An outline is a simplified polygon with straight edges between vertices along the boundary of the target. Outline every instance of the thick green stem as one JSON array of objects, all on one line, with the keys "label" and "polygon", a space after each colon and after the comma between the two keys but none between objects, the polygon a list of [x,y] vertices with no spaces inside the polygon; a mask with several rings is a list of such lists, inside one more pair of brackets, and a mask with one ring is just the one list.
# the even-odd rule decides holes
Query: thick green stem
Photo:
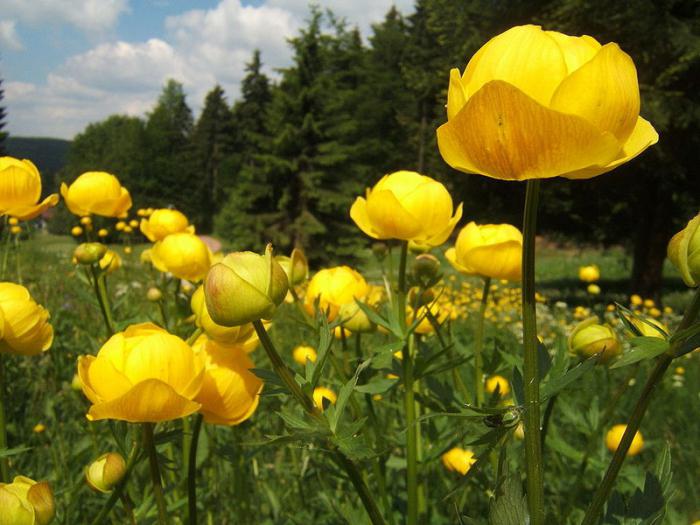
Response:
[{"label": "thick green stem", "polygon": [[95,293],[98,301],[109,336],[113,335],[116,331],[114,325],[111,313],[111,309],[106,288],[105,277],[95,265],[91,269]]},{"label": "thick green stem", "polygon": [[143,423],[144,433],[143,432],[144,441],[144,446],[148,456],[154,496],[156,502],[158,513],[158,521],[159,525],[168,525],[166,500],[164,496],[160,471],[154,439],[154,423]]},{"label": "thick green stem", "polygon": [[[626,457],[634,437],[640,426],[643,418],[651,400],[652,395],[675,356],[676,345],[672,345],[671,350],[659,357],[638,399],[628,422],[620,443],[611,460],[604,477],[597,489],[581,525],[594,525],[598,520],[604,506],[611,492],[618,474]],[[675,333],[687,328],[694,322],[700,311],[700,288],[693,299]]]},{"label": "thick green stem", "polygon": [[[3,362],[4,356],[0,352],[0,451],[8,448],[7,434],[6,427],[4,404],[4,390],[5,386],[4,381],[4,367]],[[0,460],[0,482],[5,483],[9,483],[9,462],[7,457],[2,457]]]},{"label": "thick green stem", "polygon": [[524,427],[525,439],[525,453],[527,476],[527,496],[531,525],[544,525],[544,507],[543,470],[541,448],[540,410],[536,312],[535,291],[535,240],[537,211],[539,196],[540,180],[534,179],[527,182],[523,224],[522,283],[522,316],[523,326],[525,421]]},{"label": "thick green stem", "polygon": [[476,396],[477,406],[483,406],[485,398],[484,391],[483,368],[484,327],[485,317],[488,304],[488,299],[491,282],[491,277],[484,277],[484,283],[475,336],[474,359]]},{"label": "thick green stem", "polygon": [[204,416],[198,413],[195,417],[190,444],[188,463],[187,479],[188,501],[188,525],[197,525],[197,509],[196,486],[196,462],[198,442]]}]

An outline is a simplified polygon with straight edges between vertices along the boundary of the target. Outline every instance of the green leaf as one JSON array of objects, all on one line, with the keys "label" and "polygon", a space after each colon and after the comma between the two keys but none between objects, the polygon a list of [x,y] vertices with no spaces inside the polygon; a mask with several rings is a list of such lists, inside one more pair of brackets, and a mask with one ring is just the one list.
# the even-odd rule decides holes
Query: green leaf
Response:
[{"label": "green leaf", "polygon": [[32,447],[16,447],[14,448],[6,448],[0,449],[0,458],[10,457],[12,456],[21,454],[32,449]]},{"label": "green leaf", "polygon": [[514,477],[508,477],[503,484],[503,492],[501,496],[491,503],[489,514],[489,525],[522,525],[528,523],[527,506],[526,501],[523,494],[520,480]]},{"label": "green leaf", "polygon": [[569,385],[580,378],[584,374],[593,368],[598,360],[595,356],[579,363],[567,371],[564,375],[556,377],[551,377],[543,386],[541,392],[541,400],[543,401],[557,394]]},{"label": "green leaf", "polygon": [[667,340],[656,337],[635,337],[630,340],[632,346],[630,350],[624,353],[622,357],[615,362],[610,368],[612,369],[619,368],[644,360],[651,359],[660,355],[667,351],[670,346]]},{"label": "green leaf", "polygon": [[361,372],[368,367],[371,362],[371,358],[362,362],[357,368],[352,378],[341,388],[333,411],[329,411],[329,421],[331,432],[335,433],[337,426],[352,393],[355,388]]},{"label": "green leaf", "polygon": [[371,322],[376,325],[381,326],[387,329],[387,330],[391,330],[391,326],[388,320],[383,317],[373,309],[366,304],[356,299],[355,301],[358,306]]},{"label": "green leaf", "polygon": [[381,378],[369,382],[363,385],[357,385],[354,389],[358,392],[368,394],[381,394],[386,392],[392,388],[393,386],[397,384],[397,380],[393,379]]}]

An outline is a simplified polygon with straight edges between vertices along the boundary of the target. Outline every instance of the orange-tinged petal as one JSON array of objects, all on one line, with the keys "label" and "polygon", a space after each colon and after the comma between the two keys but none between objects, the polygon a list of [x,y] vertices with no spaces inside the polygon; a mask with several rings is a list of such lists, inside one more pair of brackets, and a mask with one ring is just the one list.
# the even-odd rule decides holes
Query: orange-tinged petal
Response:
[{"label": "orange-tinged petal", "polygon": [[187,416],[199,410],[201,405],[180,395],[169,385],[156,379],[148,379],[135,386],[122,396],[110,401],[92,405],[87,415],[88,419],[92,421],[106,419],[122,420],[135,423],[167,421]]},{"label": "orange-tinged petal", "polygon": [[407,240],[411,239],[421,231],[421,226],[416,219],[405,210],[392,191],[378,191],[376,190],[372,192],[367,201],[367,214],[371,222],[378,229],[376,238],[383,239],[393,238]]},{"label": "orange-tinged petal", "polygon": [[466,103],[467,99],[467,94],[463,86],[460,72],[457,68],[453,68],[450,72],[450,76],[447,99],[447,113],[448,119],[453,119]]},{"label": "orange-tinged petal", "polygon": [[601,130],[613,133],[621,144],[625,143],[634,129],[639,113],[640,103],[637,73],[632,59],[615,44],[611,43],[601,47],[594,57],[561,82],[553,96],[549,107],[560,112],[580,116]]},{"label": "orange-tinged petal", "polygon": [[[606,164],[615,158],[621,146],[612,134],[600,131],[581,117],[561,113],[544,107],[515,87],[503,81],[491,81],[471,97],[459,114],[438,129],[438,144],[442,155],[446,162],[456,169],[479,173],[493,178],[505,180],[521,180],[533,178],[549,178],[598,164]],[[464,164],[465,159],[473,164],[474,171]]]},{"label": "orange-tinged petal", "polygon": [[494,80],[501,80],[515,86],[541,104],[547,105],[557,87],[567,74],[567,66],[563,53],[555,40],[538,26],[527,25],[515,27],[489,40],[470,61],[463,75],[462,82],[470,98],[485,85]]}]

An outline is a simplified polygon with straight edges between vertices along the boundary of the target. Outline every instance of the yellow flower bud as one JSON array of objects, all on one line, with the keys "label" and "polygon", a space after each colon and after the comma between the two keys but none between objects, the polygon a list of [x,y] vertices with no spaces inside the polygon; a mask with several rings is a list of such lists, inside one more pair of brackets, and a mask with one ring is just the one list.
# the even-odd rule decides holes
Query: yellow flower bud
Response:
[{"label": "yellow flower bud", "polygon": [[22,232],[22,228],[19,226],[15,225],[10,227],[10,233],[14,235],[17,235],[21,233]]},{"label": "yellow flower bud", "polygon": [[102,228],[97,231],[98,237],[103,238],[108,236],[109,235],[109,231],[105,228]]},{"label": "yellow flower bud", "polygon": [[37,482],[22,476],[16,476],[11,484],[0,483],[0,509],[2,513],[0,517],[0,523],[11,525],[48,525],[53,519],[55,515],[55,504],[52,492],[47,482]]},{"label": "yellow flower bud", "polygon": [[147,300],[152,302],[156,302],[161,300],[162,296],[162,292],[158,288],[154,287],[152,287],[148,289],[147,294]]},{"label": "yellow flower bud", "polygon": [[205,373],[202,387],[195,400],[203,405],[200,410],[206,423],[225,425],[237,425],[250,418],[257,408],[259,401],[259,395],[263,387],[263,383],[250,369],[255,367],[242,345],[224,345],[208,339],[206,335],[201,335],[192,347],[205,364]]},{"label": "yellow flower bud", "polygon": [[201,388],[204,375],[204,366],[202,361],[182,339],[151,323],[143,323],[130,326],[124,331],[113,335],[102,347],[96,356],[90,355],[81,356],[78,360],[78,371],[84,393],[92,403],[87,415],[88,420],[112,419],[133,422],[155,422],[171,420],[186,416],[199,410],[200,404],[194,401]]},{"label": "yellow flower bud", "polygon": [[209,248],[200,238],[193,234],[187,233],[177,233],[166,236],[163,240],[156,242],[150,252],[151,262],[160,272],[169,272],[178,278],[193,281],[198,281],[204,278],[209,270],[211,263]]},{"label": "yellow flower bud", "polygon": [[598,324],[598,317],[592,317],[578,324],[573,330],[568,338],[569,349],[572,353],[576,354],[585,359],[593,356],[599,354],[598,363],[607,363],[622,352],[622,348],[614,330],[610,326]]},{"label": "yellow flower bud", "polygon": [[668,257],[680,272],[685,284],[691,287],[696,287],[700,285],[700,213],[690,220],[685,228],[673,236],[668,245],[667,253]]},{"label": "yellow flower bud", "polygon": [[126,226],[126,224],[124,221],[120,220],[115,225],[115,230],[118,231],[123,231]]},{"label": "yellow flower bud", "polygon": [[126,225],[123,230],[123,231],[125,234],[129,234],[133,233],[133,229],[132,226],[128,225]]},{"label": "yellow flower bud", "polygon": [[639,116],[640,100],[636,70],[632,59],[614,43],[602,46],[590,36],[574,37],[552,31],[543,31],[538,25],[515,26],[488,41],[468,63],[463,74],[457,69],[451,70],[447,101],[447,122],[437,130],[438,147],[444,160],[455,169],[503,180],[521,180],[562,176],[571,179],[586,179],[605,173],[630,160],[658,141],[658,135],[650,123]]},{"label": "yellow flower bud", "polygon": [[308,277],[309,270],[308,266],[308,262],[302,250],[295,248],[292,252],[290,257],[282,256],[275,257],[275,260],[278,262],[285,272],[289,280],[290,286],[295,286],[304,282]]},{"label": "yellow flower bud", "polygon": [[73,255],[79,264],[89,265],[94,264],[101,260],[107,254],[108,249],[104,244],[95,242],[91,242],[87,243],[83,243],[77,246]]},{"label": "yellow flower bud", "polygon": [[641,297],[636,294],[634,294],[630,296],[630,304],[633,306],[638,306],[642,305],[643,301]]},{"label": "yellow flower bud", "polygon": [[85,476],[87,484],[94,490],[99,492],[106,493],[110,493],[124,477],[126,473],[126,462],[120,453],[110,452],[101,456],[85,468]]},{"label": "yellow flower bud", "polygon": [[288,279],[282,268],[273,258],[271,245],[268,245],[263,256],[252,252],[236,252],[228,255],[219,263],[213,266],[207,275],[204,287],[207,310],[215,323],[227,326],[237,326],[261,319],[271,319],[278,305],[284,300],[288,290]]},{"label": "yellow flower bud", "polygon": [[8,220],[8,224],[11,226],[15,226],[19,224],[19,220],[15,217],[10,217]]},{"label": "yellow flower bud", "polygon": [[[140,225],[141,232],[152,242],[160,241],[170,234],[179,233],[186,233],[195,234],[194,226],[189,225],[187,217],[182,213],[173,209],[157,209],[147,218],[142,219]],[[138,222],[133,220],[129,224],[134,228],[138,227]]]},{"label": "yellow flower bud", "polygon": [[77,237],[83,234],[83,229],[81,226],[77,226],[77,225],[71,228],[71,235],[75,237]]},{"label": "yellow flower bud", "polygon": [[317,358],[317,354],[314,348],[304,345],[299,345],[293,349],[292,356],[294,361],[300,365],[305,366],[307,361],[315,362]]},{"label": "yellow flower bud", "polygon": [[49,349],[53,341],[53,327],[48,323],[49,315],[48,311],[34,301],[25,287],[14,283],[4,282],[0,284],[0,317],[3,321],[0,331],[0,353],[8,353],[27,356],[36,355]]},{"label": "yellow flower bud", "polygon": [[80,221],[81,225],[86,226],[88,226],[92,224],[92,220],[90,216],[83,216],[85,217],[81,217]]},{"label": "yellow flower bud", "polygon": [[589,284],[587,288],[587,292],[591,295],[598,295],[601,293],[601,289],[597,284],[591,283],[593,284]]},{"label": "yellow flower bud", "polygon": [[38,169],[30,160],[22,160],[11,157],[0,157],[0,215],[12,215],[14,219],[29,220],[35,218],[47,209],[56,205],[59,199],[57,194],[50,195],[40,202],[42,187],[41,179]]},{"label": "yellow flower bud", "polygon": [[598,266],[594,264],[590,265],[584,266],[579,267],[579,279],[584,282],[591,283],[598,281],[600,278],[600,271]]},{"label": "yellow flower bud", "polygon": [[329,320],[334,320],[338,315],[341,306],[354,303],[356,299],[363,300],[369,292],[369,288],[365,280],[360,273],[347,266],[339,266],[320,270],[310,280],[304,300],[304,306],[310,314],[314,314],[314,307],[317,300],[319,309],[325,312]]},{"label": "yellow flower bud", "polygon": [[[619,424],[613,426],[606,435],[605,440],[606,446],[611,452],[615,452],[619,446],[626,428],[627,428],[625,424]],[[634,436],[632,442],[626,456],[633,456],[639,454],[643,448],[644,444],[643,438],[640,432],[637,431]]]},{"label": "yellow flower bud", "polygon": [[454,447],[442,455],[442,462],[445,468],[450,471],[456,472],[465,476],[475,462],[476,463],[477,459],[473,452],[467,449],[466,450],[459,447]]},{"label": "yellow flower bud", "polygon": [[127,189],[123,187],[115,176],[105,172],[87,172],[80,175],[69,187],[66,183],[62,183],[60,191],[71,213],[80,216],[86,216],[92,214],[109,217],[125,217],[128,210],[132,204],[131,197]]},{"label": "yellow flower bud", "polygon": [[485,384],[485,389],[487,393],[494,394],[498,388],[501,397],[507,396],[510,392],[510,386],[508,381],[503,377],[499,375],[492,375],[486,379]]},{"label": "yellow flower bud", "polygon": [[132,253],[132,247],[130,246],[125,246],[124,249],[124,253],[128,255]]},{"label": "yellow flower bud", "polygon": [[314,388],[313,395],[313,399],[314,403],[320,410],[324,410],[324,400],[326,400],[326,404],[335,404],[337,400],[337,396],[335,392],[328,388],[321,386]]},{"label": "yellow flower bud", "polygon": [[367,190],[366,197],[358,197],[350,209],[350,216],[362,231],[374,239],[397,239],[409,241],[428,246],[437,246],[445,242],[462,215],[462,204],[453,216],[453,201],[445,186],[429,177],[410,171],[399,171],[383,177],[372,189]]},{"label": "yellow flower bud", "polygon": [[46,428],[46,426],[42,423],[37,423],[33,428],[33,432],[39,434],[45,432]]},{"label": "yellow flower bud", "polygon": [[139,221],[133,219],[131,220],[130,220],[128,224],[130,228],[134,229],[139,228]]},{"label": "yellow flower bud", "polygon": [[107,249],[105,255],[100,259],[99,264],[100,268],[109,274],[117,270],[121,267],[122,263],[121,257],[117,253],[110,249]]},{"label": "yellow flower bud", "polygon": [[514,226],[507,224],[492,224],[478,225],[471,221],[460,231],[454,248],[448,249],[445,253],[446,258],[460,272],[469,275],[475,274],[487,277],[517,281],[521,279],[522,233]]}]

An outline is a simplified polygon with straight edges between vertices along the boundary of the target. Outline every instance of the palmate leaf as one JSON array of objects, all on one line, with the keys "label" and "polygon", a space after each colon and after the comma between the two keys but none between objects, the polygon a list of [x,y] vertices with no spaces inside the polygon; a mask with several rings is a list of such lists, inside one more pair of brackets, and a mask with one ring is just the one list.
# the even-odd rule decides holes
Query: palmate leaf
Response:
[{"label": "palmate leaf", "polygon": [[340,390],[337,401],[333,407],[333,410],[328,410],[328,419],[331,431],[331,432],[335,433],[339,421],[351,396],[359,378],[360,373],[369,366],[371,362],[371,358],[362,362],[357,368],[353,376]]},{"label": "palmate leaf", "polygon": [[541,394],[541,400],[543,401],[552,397],[580,378],[584,374],[592,369],[597,364],[597,358],[594,356],[579,363],[568,370],[563,375],[557,376],[552,375],[542,387]]},{"label": "palmate leaf", "polygon": [[610,367],[612,369],[619,368],[636,363],[640,361],[654,358],[664,353],[671,347],[667,340],[656,337],[647,337],[641,336],[630,339],[631,348],[626,352]]}]

